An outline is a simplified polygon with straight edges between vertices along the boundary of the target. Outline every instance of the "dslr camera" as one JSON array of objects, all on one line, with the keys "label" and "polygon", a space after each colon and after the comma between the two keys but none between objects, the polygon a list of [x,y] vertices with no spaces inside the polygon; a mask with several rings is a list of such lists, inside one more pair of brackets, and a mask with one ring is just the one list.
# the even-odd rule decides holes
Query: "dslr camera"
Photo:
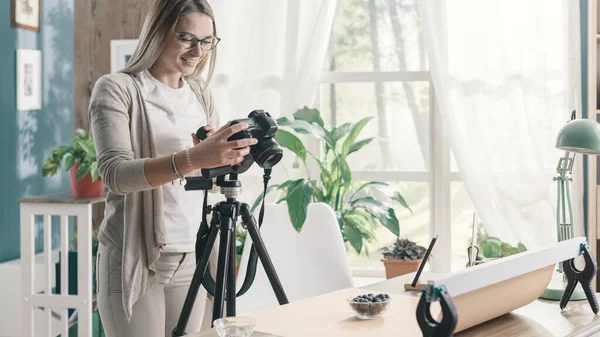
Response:
[{"label": "dslr camera", "polygon": [[[276,123],[269,113],[262,110],[254,110],[249,114],[248,118],[234,120],[230,122],[229,126],[241,123],[247,123],[249,127],[231,136],[228,140],[239,140],[245,138],[255,138],[258,140],[257,144],[251,146],[249,154],[245,156],[242,162],[235,165],[228,165],[215,168],[205,169],[200,170],[204,178],[213,178],[228,174],[238,174],[243,173],[249,169],[255,161],[261,168],[270,169],[276,165],[282,158],[283,152],[274,138],[278,128]],[[200,140],[206,139],[206,131],[203,126],[197,130],[196,134]]]}]

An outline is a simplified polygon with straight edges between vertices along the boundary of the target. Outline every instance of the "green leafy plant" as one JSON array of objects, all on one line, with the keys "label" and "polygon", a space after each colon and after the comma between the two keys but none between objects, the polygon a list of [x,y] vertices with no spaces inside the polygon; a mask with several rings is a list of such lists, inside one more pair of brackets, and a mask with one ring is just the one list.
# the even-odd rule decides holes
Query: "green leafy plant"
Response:
[{"label": "green leafy plant", "polygon": [[56,147],[53,151],[51,157],[47,158],[44,163],[42,169],[42,176],[46,177],[56,175],[61,166],[64,159],[65,170],[68,171],[77,163],[79,163],[76,174],[76,181],[90,173],[93,181],[100,179],[96,158],[96,151],[92,137],[88,132],[82,129],[76,129],[77,135],[72,137],[73,146],[69,146],[61,145]]},{"label": "green leafy plant", "polygon": [[528,250],[521,242],[517,243],[517,246],[513,246],[503,241],[496,237],[489,236],[485,230],[482,224],[478,224],[478,235],[477,239],[481,254],[485,258],[500,258],[516,254],[526,251]]},{"label": "green leafy plant", "polygon": [[398,238],[394,243],[389,246],[384,247],[380,250],[382,254],[385,259],[396,259],[413,260],[417,260],[423,258],[427,249],[425,247],[418,245],[414,242],[407,239],[402,239]]},{"label": "green leafy plant", "polygon": [[[384,182],[372,181],[361,183],[353,182],[350,168],[347,161],[348,157],[358,152],[366,145],[372,142],[374,138],[358,139],[361,133],[372,117],[364,118],[355,123],[347,123],[330,129],[326,128],[318,110],[305,107],[295,112],[292,120],[285,117],[277,119],[279,129],[275,137],[280,145],[292,151],[303,164],[309,176],[305,178],[288,180],[280,184],[272,185],[267,192],[278,190],[283,191],[285,195],[279,202],[286,202],[292,224],[297,231],[301,230],[306,218],[308,205],[312,202],[324,202],[331,206],[335,212],[340,229],[344,238],[359,255],[363,249],[364,242],[374,240],[372,226],[382,225],[399,238],[400,226],[392,203],[397,203],[412,212],[402,195]],[[295,133],[315,138],[319,141],[322,155],[311,153]],[[307,161],[311,158],[318,164],[320,170],[319,179],[312,179],[309,175]],[[381,194],[386,198],[372,197],[369,192]],[[259,204],[263,194],[254,202],[253,209]]]}]

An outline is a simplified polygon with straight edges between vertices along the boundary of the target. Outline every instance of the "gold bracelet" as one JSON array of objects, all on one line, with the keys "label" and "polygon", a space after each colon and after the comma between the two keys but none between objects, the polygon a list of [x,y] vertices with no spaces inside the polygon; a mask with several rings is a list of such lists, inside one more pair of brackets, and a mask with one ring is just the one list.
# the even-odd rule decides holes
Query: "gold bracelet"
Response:
[{"label": "gold bracelet", "polygon": [[186,160],[187,164],[192,171],[196,170],[195,169],[191,160],[191,157],[189,152],[190,146],[187,146],[185,150]]}]

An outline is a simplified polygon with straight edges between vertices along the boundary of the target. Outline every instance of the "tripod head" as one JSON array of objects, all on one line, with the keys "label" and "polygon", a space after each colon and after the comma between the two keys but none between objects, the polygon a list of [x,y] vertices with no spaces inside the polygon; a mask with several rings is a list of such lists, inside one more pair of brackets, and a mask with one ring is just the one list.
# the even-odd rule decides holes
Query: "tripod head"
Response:
[{"label": "tripod head", "polygon": [[[216,181],[216,185],[220,187],[220,193],[223,194],[228,201],[234,201],[238,198],[241,193],[241,183],[238,179],[238,173],[231,173],[228,178],[226,178],[227,174],[223,175],[217,177]],[[195,190],[203,190],[208,191],[212,189],[214,184],[212,179],[208,178],[200,177],[186,177],[187,183],[184,187],[186,191]]]},{"label": "tripod head", "polygon": [[217,186],[219,186],[221,194],[223,194],[228,201],[234,201],[238,197],[241,192],[241,182],[237,178],[238,174],[232,172],[227,180],[224,175],[217,177]]}]

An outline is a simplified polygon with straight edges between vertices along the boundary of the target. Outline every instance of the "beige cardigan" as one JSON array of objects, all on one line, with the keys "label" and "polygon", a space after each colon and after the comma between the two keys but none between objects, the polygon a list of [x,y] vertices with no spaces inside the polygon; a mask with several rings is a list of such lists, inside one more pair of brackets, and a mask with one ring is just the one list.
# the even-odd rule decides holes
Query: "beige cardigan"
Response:
[{"label": "beige cardigan", "polygon": [[[165,244],[165,236],[163,222],[163,208],[162,187],[152,188],[146,179],[144,172],[144,162],[147,158],[156,157],[156,143],[140,89],[132,75],[121,73],[103,75],[96,83],[92,92],[89,110],[90,123],[96,149],[99,173],[109,191],[106,202],[105,215],[98,237],[112,255],[122,262],[122,296],[124,308],[128,321],[132,314],[132,307],[136,302],[155,282],[156,263]],[[207,121],[214,125],[219,125],[214,111],[212,96],[207,88],[202,91],[203,83],[197,80],[187,79],[203,106]],[[197,130],[189,130],[191,134]]]}]

